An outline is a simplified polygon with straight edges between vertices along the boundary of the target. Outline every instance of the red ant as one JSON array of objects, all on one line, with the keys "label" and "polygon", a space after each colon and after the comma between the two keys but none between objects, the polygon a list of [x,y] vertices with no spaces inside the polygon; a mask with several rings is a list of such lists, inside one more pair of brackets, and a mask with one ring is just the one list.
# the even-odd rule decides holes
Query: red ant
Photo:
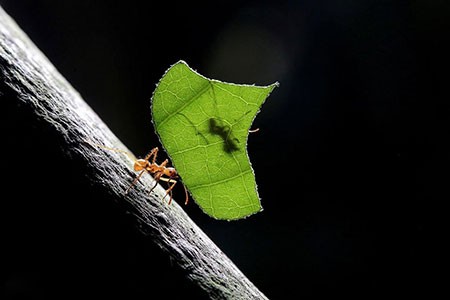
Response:
[{"label": "red ant", "polygon": [[[140,172],[136,177],[128,188],[125,193],[128,193],[130,189],[134,186],[143,174],[145,171],[152,175],[155,180],[155,185],[151,188],[150,193],[154,190],[160,180],[165,181],[172,185],[166,190],[166,194],[164,197],[170,194],[170,199],[168,204],[170,205],[173,198],[172,194],[172,190],[177,182],[174,178],[179,178],[177,171],[172,167],[165,167],[168,163],[168,159],[164,160],[161,164],[157,165],[156,160],[157,154],[159,150],[158,147],[156,147],[142,159],[137,159],[134,164],[134,170]],[[185,192],[185,205],[187,205],[189,199],[186,187],[183,185]]]}]

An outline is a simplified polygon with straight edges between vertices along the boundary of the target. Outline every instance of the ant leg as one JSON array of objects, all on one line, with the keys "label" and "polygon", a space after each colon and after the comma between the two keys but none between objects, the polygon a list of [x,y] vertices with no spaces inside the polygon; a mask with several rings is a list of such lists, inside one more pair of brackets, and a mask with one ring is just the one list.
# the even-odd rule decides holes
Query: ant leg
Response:
[{"label": "ant leg", "polygon": [[168,195],[170,195],[170,199],[168,204],[170,205],[172,201],[173,197],[172,194],[172,190],[176,184],[178,182],[172,178],[175,178],[173,177],[168,178],[162,177],[159,179],[168,183],[169,184],[173,184],[169,186],[169,187],[166,191],[166,193],[163,199]]},{"label": "ant leg", "polygon": [[189,198],[187,190],[185,185],[183,184],[184,189],[185,193],[185,205],[187,205],[189,200]]},{"label": "ant leg", "polygon": [[168,161],[168,159],[164,160],[160,165],[160,167],[165,167],[167,165]]},{"label": "ant leg", "polygon": [[[174,180],[174,177],[168,178],[162,177],[159,179],[165,181],[169,184],[173,183],[166,191],[166,197],[170,192],[171,199],[170,197],[169,204],[170,204],[172,200],[172,190],[178,181]],[[183,183],[183,187],[185,192],[185,205],[187,205],[189,201],[189,197],[187,189],[185,185]]]},{"label": "ant leg", "polygon": [[[151,188],[150,193],[155,189],[157,185],[160,180],[162,180],[171,183],[172,180],[173,182],[173,184],[167,189],[163,199],[169,194],[170,194],[170,199],[168,204],[170,205],[172,201],[173,198],[172,191],[173,188],[177,182],[177,181],[174,180],[170,178],[169,179],[165,178],[162,178],[163,173],[161,172],[156,172],[154,176],[155,181],[155,185]],[[167,160],[164,162],[167,163]]]},{"label": "ant leg", "polygon": [[152,149],[153,155],[152,163],[154,164],[156,160],[157,154],[159,150],[159,149],[160,148],[156,147]]},{"label": "ant leg", "polygon": [[141,171],[135,178],[127,189],[126,189],[125,193],[126,195],[137,182],[146,170],[145,169]]},{"label": "ant leg", "polygon": [[159,150],[158,147],[156,147],[152,149],[150,153],[146,155],[145,160],[149,161],[152,156],[153,156],[152,163],[155,163],[158,151]]},{"label": "ant leg", "polygon": [[173,197],[172,193],[172,189],[173,189],[177,182],[176,180],[171,179],[169,179],[168,182],[169,184],[170,182],[171,181],[169,180],[173,180],[173,184],[166,190],[166,197],[168,193],[169,195],[170,193],[170,198],[168,204],[170,205],[172,201]]},{"label": "ant leg", "polygon": [[159,180],[160,180],[162,175],[164,175],[160,172],[156,172],[154,176],[153,177],[155,181],[155,182],[154,186],[150,189],[149,193],[150,193],[155,189],[158,184]]},{"label": "ant leg", "polygon": [[173,197],[172,190],[170,190],[169,194],[170,192],[170,198],[168,204],[169,205],[171,205],[171,203],[173,199]]}]

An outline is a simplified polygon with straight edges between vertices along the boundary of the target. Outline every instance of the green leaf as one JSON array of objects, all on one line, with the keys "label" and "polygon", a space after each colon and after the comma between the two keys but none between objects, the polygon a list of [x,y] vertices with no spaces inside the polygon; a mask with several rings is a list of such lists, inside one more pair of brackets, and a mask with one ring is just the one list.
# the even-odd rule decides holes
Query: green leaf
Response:
[{"label": "green leaf", "polygon": [[169,68],[160,81],[152,97],[152,115],[154,126],[162,144],[192,197],[205,213],[215,218],[229,220],[243,218],[262,210],[256,184],[254,173],[247,154],[246,146],[250,126],[264,101],[278,83],[263,87],[257,86],[226,83],[206,78],[192,70],[184,61],[180,61]]}]

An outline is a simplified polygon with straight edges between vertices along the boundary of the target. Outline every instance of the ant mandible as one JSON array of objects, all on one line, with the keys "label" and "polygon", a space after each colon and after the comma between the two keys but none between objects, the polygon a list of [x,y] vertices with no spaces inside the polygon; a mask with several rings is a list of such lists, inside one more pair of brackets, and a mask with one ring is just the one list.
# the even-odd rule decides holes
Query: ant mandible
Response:
[{"label": "ant mandible", "polygon": [[[128,193],[131,188],[136,184],[142,175],[146,172],[152,175],[155,180],[155,185],[151,188],[150,193],[154,190],[160,180],[167,182],[171,184],[167,190],[164,199],[169,193],[170,199],[168,204],[170,205],[173,199],[172,190],[178,181],[174,180],[179,177],[177,171],[172,167],[165,167],[168,163],[168,159],[164,160],[161,164],[156,164],[156,159],[159,148],[155,147],[143,159],[137,159],[134,164],[134,171],[140,172],[133,181],[128,188],[125,193]],[[183,185],[185,192],[185,205],[187,204],[189,199],[187,190],[185,186]]]}]

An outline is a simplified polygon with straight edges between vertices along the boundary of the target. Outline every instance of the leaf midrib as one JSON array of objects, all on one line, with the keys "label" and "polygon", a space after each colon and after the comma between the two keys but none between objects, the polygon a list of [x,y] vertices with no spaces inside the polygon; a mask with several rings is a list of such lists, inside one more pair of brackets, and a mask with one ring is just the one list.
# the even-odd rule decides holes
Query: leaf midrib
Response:
[{"label": "leaf midrib", "polygon": [[179,108],[177,110],[170,114],[165,118],[158,124],[156,124],[156,129],[158,130],[161,126],[180,112],[182,111],[194,101],[200,97],[202,95],[207,92],[207,90],[211,88],[210,82],[208,81],[207,81],[204,87],[195,94]]},{"label": "leaf midrib", "polygon": [[252,172],[252,169],[250,168],[237,174],[233,176],[230,176],[220,180],[214,181],[210,181],[212,182],[208,183],[192,186],[192,183],[189,188],[191,190],[214,186],[216,185],[230,181],[240,177],[243,177],[244,175],[249,173]]}]

